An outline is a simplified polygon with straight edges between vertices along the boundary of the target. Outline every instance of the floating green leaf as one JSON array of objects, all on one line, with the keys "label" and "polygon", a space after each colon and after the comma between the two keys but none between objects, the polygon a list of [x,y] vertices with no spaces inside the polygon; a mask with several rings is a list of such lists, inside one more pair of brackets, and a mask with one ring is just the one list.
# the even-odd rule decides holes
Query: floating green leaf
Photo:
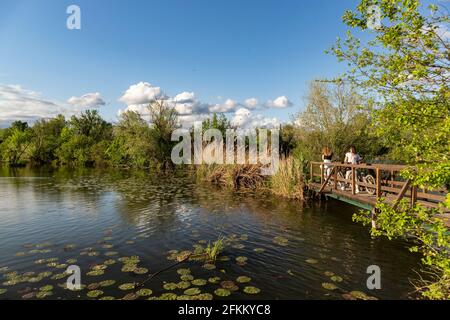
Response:
[{"label": "floating green leaf", "polygon": [[178,269],[177,272],[180,276],[181,275],[190,274],[191,273],[190,269]]},{"label": "floating green leaf", "polygon": [[322,283],[322,287],[327,290],[335,290],[339,288],[334,284],[332,283]]},{"label": "floating green leaf", "polygon": [[183,275],[179,278],[183,281],[191,281],[195,278],[190,274],[186,274],[184,275]]},{"label": "floating green leaf", "polygon": [[342,282],[343,280],[343,278],[339,276],[335,275],[336,276],[332,276],[331,279],[332,281],[337,282]]},{"label": "floating green leaf", "polygon": [[148,269],[147,268],[139,267],[137,268],[136,268],[132,271],[136,274],[140,275],[148,273]]},{"label": "floating green leaf", "polygon": [[145,289],[141,289],[136,292],[137,295],[141,297],[151,296],[150,295],[154,292],[150,289],[144,288]]},{"label": "floating green leaf", "polygon": [[117,282],[114,280],[106,280],[102,281],[98,284],[102,287],[108,287],[113,285]]},{"label": "floating green leaf", "polygon": [[240,276],[235,280],[239,283],[246,283],[251,281],[251,278],[246,276]]},{"label": "floating green leaf", "polygon": [[119,289],[124,291],[129,290],[131,290],[135,288],[135,284],[133,283],[125,283],[121,285],[120,284]]},{"label": "floating green leaf", "polygon": [[260,293],[261,290],[259,288],[252,286],[246,286],[243,291],[248,294],[256,294]]},{"label": "floating green leaf", "polygon": [[190,287],[191,283],[188,281],[182,281],[178,283],[177,282],[177,287],[180,289],[186,289]]},{"label": "floating green leaf", "polygon": [[218,283],[221,279],[220,277],[210,277],[208,280],[209,282],[214,284]]},{"label": "floating green leaf", "polygon": [[310,259],[305,260],[307,263],[312,264],[317,264],[318,262],[318,260],[310,258]]},{"label": "floating green leaf", "polygon": [[203,286],[207,284],[207,281],[203,279],[196,279],[191,282],[193,284],[191,285],[198,286]]},{"label": "floating green leaf", "polygon": [[100,296],[101,294],[102,296],[104,292],[100,290],[92,290],[87,292],[87,296],[90,298],[96,298]]},{"label": "floating green leaf", "polygon": [[201,290],[197,288],[191,288],[184,291],[185,296],[186,295],[193,296],[201,293]]},{"label": "floating green leaf", "polygon": [[231,292],[228,290],[223,288],[219,288],[214,291],[214,294],[221,297],[225,297],[231,295]]},{"label": "floating green leaf", "polygon": [[51,291],[53,290],[53,286],[51,285],[47,285],[45,286],[44,286],[40,288],[39,287],[39,291]]},{"label": "floating green leaf", "polygon": [[170,291],[174,290],[178,288],[178,285],[175,283],[165,283],[163,286],[164,289]]}]

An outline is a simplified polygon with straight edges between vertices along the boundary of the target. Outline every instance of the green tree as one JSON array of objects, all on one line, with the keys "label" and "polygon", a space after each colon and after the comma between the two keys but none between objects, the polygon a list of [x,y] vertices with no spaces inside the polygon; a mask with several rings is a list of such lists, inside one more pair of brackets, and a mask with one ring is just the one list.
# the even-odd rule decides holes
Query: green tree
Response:
[{"label": "green tree", "polygon": [[4,139],[0,146],[2,158],[3,160],[8,162],[12,166],[23,165],[29,157],[29,151],[31,143],[31,133],[27,123],[19,121],[16,121],[12,123],[11,127],[5,130],[3,138]]},{"label": "green tree", "polygon": [[113,165],[136,166],[147,166],[150,164],[151,146],[151,133],[150,128],[146,121],[137,113],[132,111],[128,111],[121,114],[119,121],[114,128],[114,139],[108,149],[107,153]]},{"label": "green tree", "polygon": [[36,121],[32,128],[32,139],[31,154],[30,156],[33,161],[37,163],[49,163],[56,160],[56,150],[60,145],[61,141],[60,137],[63,129],[66,125],[66,121],[63,115],[58,115],[56,118],[45,120],[44,119]]},{"label": "green tree", "polygon": [[[427,15],[419,0],[362,0],[356,9],[345,13],[343,19],[346,24],[353,29],[368,33],[370,41],[360,41],[349,31],[345,41],[338,40],[331,50],[337,57],[339,61],[346,61],[351,69],[338,80],[350,82],[365,91],[371,98],[375,107],[373,112],[375,133],[389,143],[391,148],[391,156],[411,165],[411,169],[405,171],[402,175],[412,180],[413,185],[430,190],[450,185],[450,94],[449,90],[450,64],[449,40],[440,32],[440,25],[449,23],[448,11],[433,5],[427,9],[432,13]],[[419,288],[426,297],[436,299],[450,299],[450,235],[441,218],[444,209],[426,210],[417,203],[412,207],[403,205],[395,209],[384,203],[379,203],[378,229],[371,231],[375,235],[385,235],[389,237],[414,237],[417,243],[411,249],[415,251],[419,250],[423,255],[423,261],[435,275],[435,281]],[[381,14],[381,26],[372,30],[368,28],[373,18],[372,5],[377,5]],[[355,216],[355,220],[368,222],[369,218],[362,213]],[[450,209],[450,195],[444,206]]]},{"label": "green tree", "polygon": [[336,84],[332,84],[321,81],[312,81],[306,99],[306,108],[293,119],[296,125],[296,141],[295,156],[303,160],[321,160],[321,153],[324,146],[330,147],[333,151],[335,160],[342,161],[350,145],[354,145],[359,153],[367,160],[372,160],[384,151],[379,141],[370,134],[370,108],[365,100],[351,85],[347,85],[342,82]]},{"label": "green tree", "polygon": [[162,166],[165,167],[172,167],[171,154],[172,149],[175,144],[171,140],[172,132],[179,127],[178,120],[178,115],[177,111],[163,100],[154,100],[149,104],[148,109],[150,114],[151,132],[151,144],[153,149],[152,158]]}]

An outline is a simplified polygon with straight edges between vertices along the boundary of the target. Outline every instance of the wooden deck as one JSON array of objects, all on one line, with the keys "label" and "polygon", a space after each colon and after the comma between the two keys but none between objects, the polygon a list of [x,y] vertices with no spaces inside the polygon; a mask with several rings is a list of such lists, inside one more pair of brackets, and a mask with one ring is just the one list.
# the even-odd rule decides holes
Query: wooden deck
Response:
[{"label": "wooden deck", "polygon": [[[309,187],[313,190],[328,197],[349,203],[367,210],[373,210],[378,200],[382,198],[396,207],[401,200],[406,199],[412,204],[419,203],[424,207],[433,208],[438,208],[440,204],[444,201],[448,191],[444,188],[431,190],[421,189],[411,185],[410,181],[406,180],[400,178],[399,172],[407,167],[406,166],[396,165],[374,164],[366,164],[354,165],[339,163],[333,163],[311,162],[310,167],[310,180]],[[446,212],[443,217],[447,225],[450,225],[450,212]]]}]

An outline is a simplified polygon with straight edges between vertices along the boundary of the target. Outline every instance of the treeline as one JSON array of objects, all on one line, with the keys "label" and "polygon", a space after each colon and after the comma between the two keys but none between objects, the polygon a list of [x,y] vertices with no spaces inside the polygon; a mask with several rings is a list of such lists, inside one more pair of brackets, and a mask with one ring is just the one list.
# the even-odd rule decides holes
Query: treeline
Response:
[{"label": "treeline", "polygon": [[[27,122],[16,121],[8,128],[0,130],[0,159],[12,166],[20,166],[29,163],[36,165],[50,164],[54,165],[91,166],[144,167],[168,168],[172,166],[170,155],[175,142],[171,142],[171,134],[178,126],[178,116],[175,110],[161,101],[154,101],[147,107],[151,121],[147,121],[139,114],[130,110],[121,114],[117,123],[112,124],[102,119],[97,110],[89,110],[68,119],[61,115],[51,119],[40,119],[30,126]],[[306,109],[293,117],[292,124],[286,124],[280,127],[280,154],[286,158],[292,155],[300,161],[320,160],[322,146],[329,146],[334,151],[336,160],[342,158],[350,145],[355,145],[360,153],[367,159],[374,159],[385,153],[387,149],[382,146],[379,140],[370,134],[370,112],[363,98],[352,88],[315,81],[311,85],[305,102]],[[213,128],[218,129],[225,135],[225,130],[232,127],[225,115],[214,114],[203,122],[202,130]]]}]

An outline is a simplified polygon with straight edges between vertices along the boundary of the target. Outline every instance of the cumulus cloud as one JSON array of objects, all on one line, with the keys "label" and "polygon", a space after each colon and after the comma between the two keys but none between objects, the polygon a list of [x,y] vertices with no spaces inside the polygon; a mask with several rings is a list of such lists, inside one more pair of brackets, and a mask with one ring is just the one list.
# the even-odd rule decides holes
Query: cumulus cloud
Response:
[{"label": "cumulus cloud", "polygon": [[229,113],[235,111],[236,109],[239,105],[237,102],[231,99],[227,99],[224,103],[212,105],[209,107],[209,111],[211,112],[222,113]]},{"label": "cumulus cloud", "polygon": [[164,99],[166,98],[160,87],[156,87],[147,82],[141,82],[130,86],[121,97],[119,100],[120,101],[128,105],[128,106],[133,105],[147,104],[155,99]]},{"label": "cumulus cloud", "polygon": [[67,102],[72,105],[75,106],[79,106],[83,107],[94,108],[105,105],[104,101],[101,97],[100,93],[96,92],[97,93],[89,93],[84,95],[80,97],[73,97],[69,98]]},{"label": "cumulus cloud", "polygon": [[231,120],[233,125],[239,127],[274,127],[280,124],[276,118],[267,118],[260,114],[252,114],[251,110],[255,110],[261,108],[286,108],[292,106],[291,101],[285,96],[281,96],[264,104],[260,104],[257,98],[252,97],[247,99],[242,103],[232,99],[226,99],[222,102],[218,103],[209,103],[200,101],[196,96],[194,92],[184,91],[173,96],[166,96],[163,92],[160,87],[156,87],[146,82],[140,82],[130,86],[119,100],[127,105],[125,110],[119,110],[118,115],[128,110],[137,112],[143,116],[149,115],[148,104],[155,99],[164,100],[167,105],[175,109],[179,115],[180,124],[185,127],[189,127],[196,121],[202,121],[209,117],[213,113],[222,113],[231,115]]},{"label": "cumulus cloud", "polygon": [[285,108],[290,107],[293,105],[291,101],[285,96],[280,96],[274,100],[270,100],[266,102],[265,106],[269,108]]},{"label": "cumulus cloud", "polygon": [[[31,123],[42,118],[47,119],[61,114],[67,117],[77,114],[86,108],[104,104],[100,97],[100,94],[89,94],[79,98],[73,97],[68,100],[72,102],[59,102],[45,97],[40,93],[32,90],[26,89],[19,85],[0,85],[0,126],[6,126],[16,120],[26,121]],[[83,101],[88,103],[77,103]]]},{"label": "cumulus cloud", "polygon": [[257,107],[259,102],[258,101],[256,98],[249,98],[244,101],[244,104],[246,108],[253,109]]},{"label": "cumulus cloud", "polygon": [[260,128],[266,128],[268,129],[273,128],[277,128],[281,123],[275,118],[271,118],[265,117],[261,114],[256,114],[252,113],[249,109],[245,108],[239,108],[235,113],[231,121],[231,125],[239,129]]}]

